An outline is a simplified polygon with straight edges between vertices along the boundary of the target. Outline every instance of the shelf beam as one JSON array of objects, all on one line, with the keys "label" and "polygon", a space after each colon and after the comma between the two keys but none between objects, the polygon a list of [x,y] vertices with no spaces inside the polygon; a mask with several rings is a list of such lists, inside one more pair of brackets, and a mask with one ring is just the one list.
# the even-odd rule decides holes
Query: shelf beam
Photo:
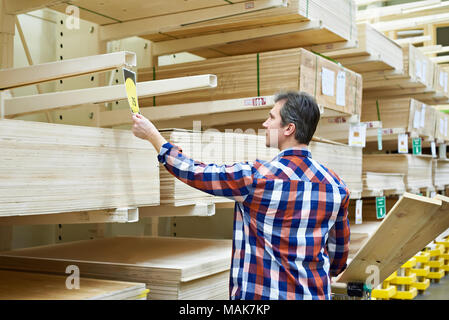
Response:
[{"label": "shelf beam", "polygon": [[[98,103],[123,100],[127,99],[125,84],[108,86],[49,93],[12,98],[4,100],[5,116],[9,117],[23,114],[50,110],[92,103]],[[137,82],[137,93],[140,98],[153,96],[201,89],[214,88],[217,86],[217,76],[209,74],[207,75],[201,75],[160,80],[141,82]]]},{"label": "shelf beam", "polygon": [[136,66],[136,55],[132,52],[123,51],[119,52],[78,58],[40,64],[25,67],[0,70],[0,90],[8,89],[23,86],[75,76],[91,73],[105,71],[120,68],[124,66]]}]

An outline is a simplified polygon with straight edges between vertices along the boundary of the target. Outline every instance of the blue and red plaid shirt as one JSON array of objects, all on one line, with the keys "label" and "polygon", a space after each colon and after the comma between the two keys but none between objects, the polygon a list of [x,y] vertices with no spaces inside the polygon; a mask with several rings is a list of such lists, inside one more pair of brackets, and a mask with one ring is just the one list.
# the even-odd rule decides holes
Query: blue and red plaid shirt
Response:
[{"label": "blue and red plaid shirt", "polygon": [[179,147],[166,143],[161,148],[158,159],[172,175],[191,186],[213,195],[227,197],[236,201],[234,213],[234,230],[230,279],[230,299],[331,299],[330,276],[336,276],[345,269],[348,255],[350,231],[348,217],[349,191],[344,182],[333,172],[312,159],[311,154],[307,149],[292,148],[281,151],[271,162],[257,160],[253,163],[246,162],[229,165],[206,164],[192,160],[184,155]]}]

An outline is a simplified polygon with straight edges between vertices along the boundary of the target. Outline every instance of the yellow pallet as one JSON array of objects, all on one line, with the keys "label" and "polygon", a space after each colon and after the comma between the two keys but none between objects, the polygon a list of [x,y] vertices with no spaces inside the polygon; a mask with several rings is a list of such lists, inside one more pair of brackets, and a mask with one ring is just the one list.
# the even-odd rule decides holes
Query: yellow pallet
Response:
[{"label": "yellow pallet", "polygon": [[430,281],[429,279],[425,279],[421,282],[417,281],[411,285],[412,287],[417,289],[421,291],[425,291],[430,285]]},{"label": "yellow pallet", "polygon": [[431,268],[439,268],[443,266],[444,264],[444,260],[443,258],[439,258],[436,260],[431,260],[426,263],[426,265],[430,267]]},{"label": "yellow pallet", "polygon": [[430,258],[430,253],[422,251],[415,255],[414,257],[416,261],[417,262],[422,263],[426,263]]},{"label": "yellow pallet", "polygon": [[397,285],[410,285],[415,282],[416,282],[417,279],[416,274],[411,274],[413,275],[405,276],[398,276],[390,283]]},{"label": "yellow pallet", "polygon": [[418,289],[414,287],[411,287],[409,290],[405,291],[397,291],[395,295],[392,297],[393,299],[410,300],[414,299],[417,295],[418,293]]},{"label": "yellow pallet", "polygon": [[371,297],[375,299],[385,299],[387,300],[391,298],[395,295],[397,291],[396,286],[390,284],[392,280],[396,278],[397,274],[397,272],[395,272],[392,274],[386,279],[382,282],[382,288],[377,288],[372,290],[371,293]]},{"label": "yellow pallet", "polygon": [[441,269],[437,271],[430,271],[427,277],[427,278],[435,280],[439,280],[445,276],[445,271]]}]

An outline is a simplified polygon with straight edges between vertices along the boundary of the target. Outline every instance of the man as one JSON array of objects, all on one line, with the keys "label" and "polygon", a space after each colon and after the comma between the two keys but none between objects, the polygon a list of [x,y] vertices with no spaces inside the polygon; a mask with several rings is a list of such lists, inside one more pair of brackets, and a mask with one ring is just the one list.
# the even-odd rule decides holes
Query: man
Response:
[{"label": "man", "polygon": [[278,146],[281,151],[271,162],[259,161],[222,166],[197,162],[183,155],[181,150],[164,139],[152,123],[141,115],[133,115],[133,133],[140,138],[149,140],[159,153],[158,160],[175,176],[191,186],[211,194],[231,198],[236,201],[234,213],[234,228],[230,285],[230,299],[330,299],[330,277],[335,277],[345,269],[348,254],[349,236],[348,208],[349,192],[345,184],[337,175],[312,159],[307,147],[315,131],[320,115],[314,98],[304,93],[289,92],[276,95],[275,104],[263,125],[267,132],[267,146]]}]

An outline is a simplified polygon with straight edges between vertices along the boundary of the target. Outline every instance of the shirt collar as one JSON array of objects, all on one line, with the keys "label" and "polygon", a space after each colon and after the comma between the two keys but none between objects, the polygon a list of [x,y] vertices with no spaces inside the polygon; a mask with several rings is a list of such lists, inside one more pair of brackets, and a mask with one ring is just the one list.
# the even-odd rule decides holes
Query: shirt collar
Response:
[{"label": "shirt collar", "polygon": [[285,156],[294,156],[307,157],[311,158],[311,153],[307,148],[303,148],[293,147],[291,148],[289,148],[285,149],[278,154],[277,157],[278,158]]}]

